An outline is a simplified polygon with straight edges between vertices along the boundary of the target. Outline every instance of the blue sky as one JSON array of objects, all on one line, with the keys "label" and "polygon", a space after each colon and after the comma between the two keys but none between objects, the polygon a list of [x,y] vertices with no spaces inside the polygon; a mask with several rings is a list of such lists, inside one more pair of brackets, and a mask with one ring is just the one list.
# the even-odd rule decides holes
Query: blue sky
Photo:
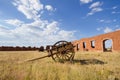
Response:
[{"label": "blue sky", "polygon": [[107,33],[113,31],[120,30],[120,0],[0,0],[0,46],[39,46],[43,45],[52,44],[56,42],[56,41],[63,40],[71,41],[76,40],[87,37],[91,37],[97,35]]}]

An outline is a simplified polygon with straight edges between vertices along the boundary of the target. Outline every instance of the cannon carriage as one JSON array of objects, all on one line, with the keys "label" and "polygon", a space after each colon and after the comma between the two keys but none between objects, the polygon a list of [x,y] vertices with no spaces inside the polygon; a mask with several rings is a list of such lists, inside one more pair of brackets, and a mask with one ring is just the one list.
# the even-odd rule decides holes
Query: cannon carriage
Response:
[{"label": "cannon carriage", "polygon": [[61,62],[72,61],[74,58],[75,53],[73,44],[71,42],[64,41],[60,41],[56,42],[54,45],[50,46],[52,47],[47,49],[48,55],[41,57],[29,60],[26,61],[32,61],[45,58],[48,57],[52,57],[52,59],[56,62]]}]

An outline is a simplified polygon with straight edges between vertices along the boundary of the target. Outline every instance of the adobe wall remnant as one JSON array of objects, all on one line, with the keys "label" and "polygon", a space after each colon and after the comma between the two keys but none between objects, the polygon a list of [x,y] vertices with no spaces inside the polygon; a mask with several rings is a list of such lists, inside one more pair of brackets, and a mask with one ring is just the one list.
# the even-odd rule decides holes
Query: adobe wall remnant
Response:
[{"label": "adobe wall remnant", "polygon": [[103,43],[107,40],[111,40],[112,42],[112,44],[111,49],[112,47],[111,51],[120,51],[120,30],[117,31],[108,33],[96,36],[88,38],[85,38],[78,40],[72,42],[75,47],[76,45],[75,50],[76,51],[80,51],[78,50],[83,51],[100,51],[104,52],[105,50],[105,43]]}]

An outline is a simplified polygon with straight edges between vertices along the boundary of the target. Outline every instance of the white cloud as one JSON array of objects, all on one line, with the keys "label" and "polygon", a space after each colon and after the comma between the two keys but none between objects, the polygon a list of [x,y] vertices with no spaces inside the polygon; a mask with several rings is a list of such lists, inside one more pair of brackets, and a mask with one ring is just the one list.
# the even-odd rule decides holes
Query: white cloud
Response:
[{"label": "white cloud", "polygon": [[104,33],[112,32],[113,30],[111,28],[107,27],[104,29]]},{"label": "white cloud", "polygon": [[68,31],[60,29],[59,24],[57,21],[47,22],[49,21],[35,21],[31,23],[24,23],[20,26],[15,28],[15,29],[10,30],[6,28],[2,27],[0,27],[0,35],[1,39],[4,39],[4,42],[7,42],[4,44],[9,43],[13,43],[11,42],[8,41],[12,40],[15,45],[27,46],[31,45],[32,46],[37,46],[51,44],[55,43],[57,41],[62,40],[66,40],[70,41],[74,39],[75,39],[74,36],[74,31]]},{"label": "white cloud", "polygon": [[120,14],[120,12],[112,11],[112,14]]},{"label": "white cloud", "polygon": [[33,22],[27,23],[23,21],[21,21],[17,19],[10,19],[4,20],[6,23],[14,26],[18,26],[20,27],[16,27],[13,29],[8,29],[1,26],[0,27],[0,38],[1,36],[0,40],[1,44],[8,45],[26,46],[39,46],[43,45],[52,44],[56,42],[57,41],[61,40],[65,40],[70,41],[75,39],[74,35],[74,31],[69,31],[61,29],[59,26],[60,23],[56,21],[51,21],[51,22],[47,20],[42,20],[39,15],[38,12],[40,13],[44,10],[43,6],[44,5],[40,3],[39,0],[34,0],[36,1],[32,0],[33,1],[27,0],[15,0],[13,3],[13,4],[18,10],[19,11],[26,16],[27,19],[29,19],[33,20]]},{"label": "white cloud", "polygon": [[0,35],[7,32],[8,31],[7,28],[6,28],[2,25],[0,25]]},{"label": "white cloud", "polygon": [[101,8],[94,8],[86,15],[89,16],[95,14],[95,13],[103,11],[103,9]]},{"label": "white cloud", "polygon": [[117,6],[113,6],[112,9],[114,9],[119,8]]},{"label": "white cloud", "polygon": [[92,2],[92,0],[80,0],[81,3],[86,4]]},{"label": "white cloud", "polygon": [[17,19],[7,19],[9,20],[5,20],[5,22],[14,26],[20,26],[24,23],[23,22]]},{"label": "white cloud", "polygon": [[96,2],[92,4],[91,4],[89,8],[92,10],[86,15],[89,16],[95,14],[95,13],[103,11],[103,9],[101,7],[103,3],[101,2]]},{"label": "white cloud", "polygon": [[117,32],[118,29],[119,31],[120,29],[120,25],[116,25],[115,27]]},{"label": "white cloud", "polygon": [[[59,30],[59,34],[58,32],[59,36],[61,36],[62,39],[66,39],[69,40],[69,38],[73,38],[74,32],[62,30],[60,32]],[[69,36],[69,37],[68,38],[68,36]]]},{"label": "white cloud", "polygon": [[113,22],[116,22],[118,20],[114,19]]},{"label": "white cloud", "polygon": [[[74,39],[75,39],[74,36],[74,31],[69,31],[60,29],[59,24],[59,22],[55,21],[49,22],[51,21],[46,20],[42,20],[41,21],[40,16],[42,16],[37,13],[42,13],[43,9],[44,11],[43,4],[40,3],[39,0],[30,0],[32,1],[28,0],[15,0],[13,3],[13,4],[18,10],[19,11],[26,16],[27,19],[35,20],[34,21],[30,23],[26,23],[23,21],[21,21],[17,19],[9,19],[5,20],[6,23],[14,26],[18,26],[20,27],[16,27],[13,29],[8,29],[3,26],[0,25],[0,38],[1,36],[0,40],[1,44],[6,45],[13,45],[17,46],[15,45],[22,46],[37,46],[51,44],[55,43],[57,41],[62,40],[66,40],[70,41]],[[50,6],[46,7],[47,10],[51,10],[52,12],[53,8],[53,7],[49,5]]]},{"label": "white cloud", "polygon": [[113,11],[112,10],[112,14],[115,14],[117,12]]},{"label": "white cloud", "polygon": [[54,10],[52,6],[50,5],[46,5],[45,8],[46,9],[49,11],[53,11]]},{"label": "white cloud", "polygon": [[106,20],[102,19],[98,21],[101,23],[107,23],[116,22],[117,20],[116,19],[110,20]]},{"label": "white cloud", "polygon": [[[10,30],[4,26],[2,25],[0,25],[0,41],[5,41],[7,38],[8,40],[7,41],[9,41],[13,39],[14,37],[11,32],[11,30]],[[2,43],[3,42],[1,42],[1,43]]]},{"label": "white cloud", "polygon": [[99,31],[103,31],[104,33],[108,33],[114,31],[120,30],[120,29],[119,25],[116,25],[114,29],[109,27],[104,27],[106,28],[102,27],[99,27],[95,30]]},{"label": "white cloud", "polygon": [[96,29],[98,30],[96,31],[101,31],[103,29],[100,27]]},{"label": "white cloud", "polygon": [[[12,30],[4,29],[4,32],[0,27],[0,31],[1,29],[4,33],[1,34],[4,35],[7,39],[8,40],[3,40],[5,41],[9,43],[9,42],[11,43],[8,39],[10,37],[6,37],[7,35],[9,36],[14,36],[10,38],[13,39],[11,40],[15,42],[12,44],[14,44],[23,46],[27,45],[28,47],[29,45],[36,46],[51,44],[52,42],[52,44],[56,42],[56,41],[63,40],[67,40],[69,41],[75,39],[74,36],[74,31],[68,31],[60,29],[58,23],[59,25],[59,23],[55,21],[51,22],[49,22],[43,21],[42,23],[44,23],[44,25],[39,24],[41,23],[41,22],[35,22],[31,23],[23,24],[19,27],[16,27],[16,28]],[[9,31],[9,35],[7,33],[6,35],[6,31],[8,33]]]},{"label": "white cloud", "polygon": [[18,0],[20,1],[16,0],[13,2],[14,7],[15,5],[19,11],[25,15],[27,19],[31,19],[35,20],[39,19],[40,15],[38,15],[38,12],[41,10],[43,10],[43,4],[41,4],[39,0]]},{"label": "white cloud", "polygon": [[93,3],[92,6],[91,4],[89,8],[92,9],[90,8],[94,8],[98,7],[102,5],[102,3],[98,2]]},{"label": "white cloud", "polygon": [[120,30],[120,28],[117,28],[116,31]]},{"label": "white cloud", "polygon": [[[112,21],[112,20],[105,20],[101,19],[103,20],[99,20],[99,22],[104,23],[111,23]],[[114,22],[114,19],[113,21]]]},{"label": "white cloud", "polygon": [[114,27],[118,28],[120,25],[117,25]]},{"label": "white cloud", "polygon": [[0,12],[0,16],[2,14],[1,10]]},{"label": "white cloud", "polygon": [[99,22],[104,22],[106,20],[101,19],[103,20],[99,20]]},{"label": "white cloud", "polygon": [[56,27],[58,26],[58,22],[54,21],[52,23],[48,24],[44,30],[44,34],[47,35],[56,34],[58,32],[59,28],[60,27]]}]

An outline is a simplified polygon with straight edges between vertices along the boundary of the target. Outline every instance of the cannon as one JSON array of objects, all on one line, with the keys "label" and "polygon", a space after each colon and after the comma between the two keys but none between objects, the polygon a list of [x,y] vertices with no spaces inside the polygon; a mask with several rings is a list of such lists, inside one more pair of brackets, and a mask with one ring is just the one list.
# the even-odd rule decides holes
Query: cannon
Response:
[{"label": "cannon", "polygon": [[42,59],[48,57],[52,57],[52,59],[56,62],[61,62],[72,61],[74,58],[75,53],[73,44],[71,42],[63,41],[60,41],[56,42],[53,46],[52,44],[51,48],[47,49],[48,55],[41,57],[29,60],[26,61],[36,61],[34,60]]}]

